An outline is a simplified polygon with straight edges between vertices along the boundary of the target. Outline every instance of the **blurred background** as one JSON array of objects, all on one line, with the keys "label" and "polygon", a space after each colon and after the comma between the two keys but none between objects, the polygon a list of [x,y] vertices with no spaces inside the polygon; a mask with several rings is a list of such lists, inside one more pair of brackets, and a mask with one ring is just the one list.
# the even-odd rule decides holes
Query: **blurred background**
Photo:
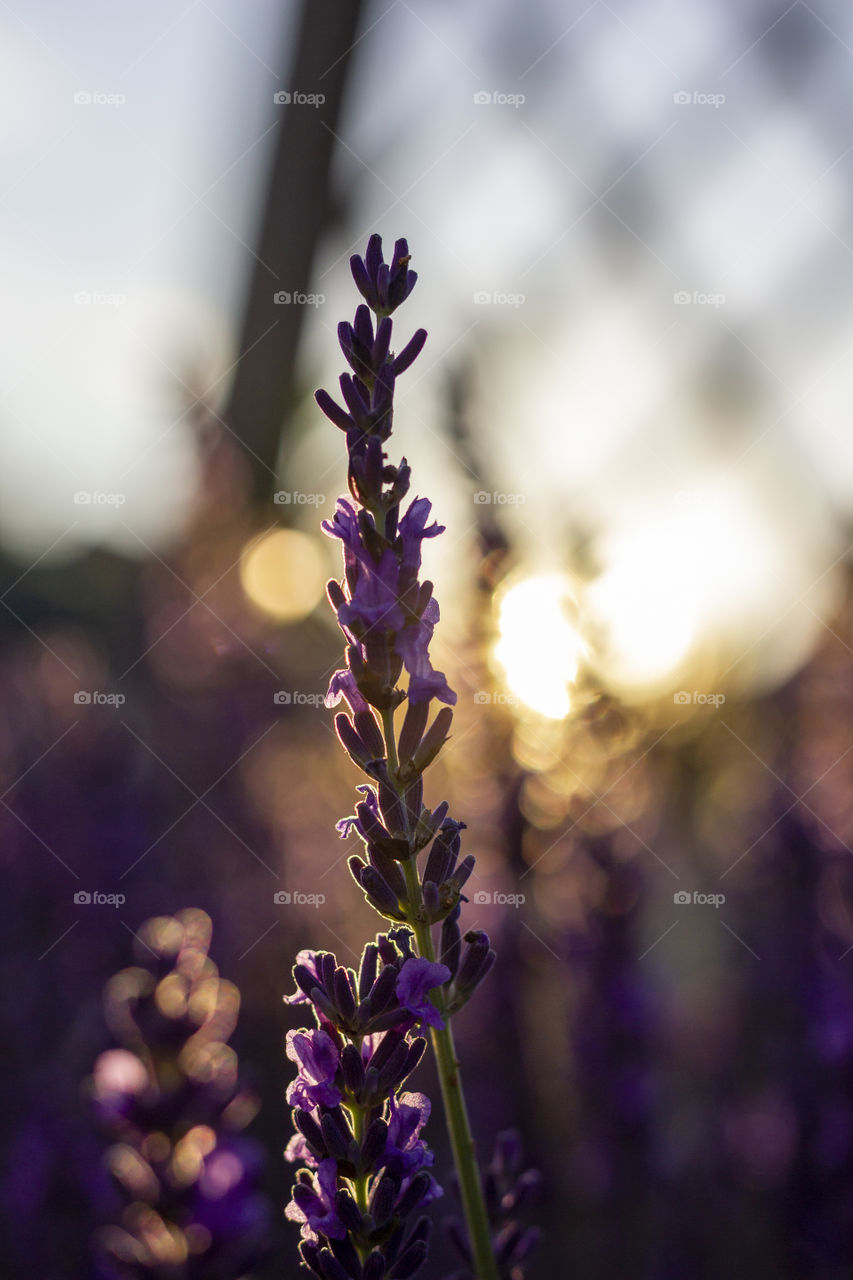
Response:
[{"label": "blurred background", "polygon": [[[536,1278],[841,1280],[853,1264],[853,737],[851,212],[853,195],[853,16],[842,0],[783,3],[510,0],[195,0],[118,8],[87,1],[1,9],[0,352],[0,800],[5,1276],[68,1280],[95,1274],[89,1235],[114,1212],[86,1086],[96,1057],[114,1043],[101,1009],[104,983],[132,960],[134,936],[147,918],[199,906],[213,918],[212,957],[243,998],[232,1042],[261,1107],[248,1132],[264,1150],[274,1259],[252,1275],[291,1274],[297,1233],[280,1218],[288,1193],[285,1032],[301,1019],[282,1004],[298,947],[332,948],[348,964],[380,926],[349,877],[333,822],[352,810],[357,773],[337,745],[321,701],[342,646],[323,592],[338,556],[317,527],[346,485],[343,442],[310,397],[340,371],[334,328],[356,305],[347,260],[374,232],[408,239],[420,280],[396,327],[429,329],[427,350],[399,387],[395,442],[448,532],[425,549],[443,614],[434,657],[460,695],[453,738],[434,771],[427,800],[449,799],[478,861],[465,921],[492,934],[500,963],[457,1027],[481,1147],[513,1123],[546,1180]],[[449,1161],[438,1113],[429,1126],[440,1169]],[[436,1249],[429,1275],[452,1264]]]}]

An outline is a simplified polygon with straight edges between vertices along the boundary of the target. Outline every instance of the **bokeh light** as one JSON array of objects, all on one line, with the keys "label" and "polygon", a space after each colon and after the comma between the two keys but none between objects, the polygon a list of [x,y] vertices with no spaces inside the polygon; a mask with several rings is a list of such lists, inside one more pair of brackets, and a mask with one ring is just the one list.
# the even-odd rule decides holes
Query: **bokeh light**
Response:
[{"label": "bokeh light", "polygon": [[291,529],[277,529],[263,534],[249,543],[241,557],[240,578],[244,591],[251,602],[270,617],[282,622],[296,622],[310,614],[321,599],[327,577],[327,563],[319,540],[307,534]]}]

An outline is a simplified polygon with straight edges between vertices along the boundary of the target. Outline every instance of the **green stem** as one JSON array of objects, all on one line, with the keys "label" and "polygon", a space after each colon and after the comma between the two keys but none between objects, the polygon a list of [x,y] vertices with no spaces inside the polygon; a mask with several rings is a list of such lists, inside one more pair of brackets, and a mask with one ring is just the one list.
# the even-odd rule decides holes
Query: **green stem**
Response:
[{"label": "green stem", "polygon": [[[349,1112],[352,1124],[354,1137],[360,1148],[363,1142],[366,1126],[366,1114],[364,1109],[354,1102],[344,1104]],[[369,1203],[369,1196],[368,1191],[369,1175],[362,1174],[352,1179],[352,1189],[357,1206],[363,1214],[367,1214]],[[354,1244],[360,1260],[363,1264],[369,1252],[369,1245],[365,1245],[355,1240]]]},{"label": "green stem", "polygon": [[[443,1100],[446,1124],[458,1179],[477,1280],[500,1280],[492,1248],[490,1227],[477,1163],[475,1142],[472,1135],[449,1015],[444,1015],[445,1021],[443,1029],[431,1028],[431,1038]],[[411,857],[402,864],[413,918],[412,922],[419,954],[434,963],[436,958],[430,927],[418,919],[423,905],[422,893],[415,857]],[[389,772],[393,778],[398,766],[392,709],[382,713],[388,757]]]},{"label": "green stem", "polygon": [[[365,1131],[365,1114],[364,1109],[356,1104],[351,1104],[349,1109],[353,1127],[354,1137],[360,1148],[363,1142]],[[359,1208],[363,1213],[367,1211],[368,1203],[368,1175],[360,1175],[353,1180],[356,1201]]]}]

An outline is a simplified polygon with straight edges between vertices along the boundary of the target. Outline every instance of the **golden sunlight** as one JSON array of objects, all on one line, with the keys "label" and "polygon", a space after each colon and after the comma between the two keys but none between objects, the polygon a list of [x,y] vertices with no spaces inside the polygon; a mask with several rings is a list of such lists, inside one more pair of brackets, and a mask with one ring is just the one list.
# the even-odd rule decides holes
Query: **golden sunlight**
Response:
[{"label": "golden sunlight", "polygon": [[711,652],[723,655],[734,626],[761,599],[780,568],[771,533],[734,484],[711,481],[678,495],[652,515],[614,532],[602,545],[603,570],[588,586],[583,603],[595,640],[595,664],[603,681],[627,696],[650,697],[668,691],[685,672],[708,659]]},{"label": "golden sunlight", "polygon": [[293,529],[274,529],[252,540],[244,550],[240,565],[240,578],[243,589],[252,604],[279,622],[296,622],[307,616],[316,606],[322,597],[328,573],[326,560],[319,539]]},{"label": "golden sunlight", "polygon": [[528,578],[507,589],[499,605],[499,639],[494,652],[504,671],[509,688],[529,708],[547,718],[563,719],[571,709],[570,688],[576,679],[580,657],[584,654],[584,645],[575,627],[576,604],[571,582],[563,575],[556,573]]}]

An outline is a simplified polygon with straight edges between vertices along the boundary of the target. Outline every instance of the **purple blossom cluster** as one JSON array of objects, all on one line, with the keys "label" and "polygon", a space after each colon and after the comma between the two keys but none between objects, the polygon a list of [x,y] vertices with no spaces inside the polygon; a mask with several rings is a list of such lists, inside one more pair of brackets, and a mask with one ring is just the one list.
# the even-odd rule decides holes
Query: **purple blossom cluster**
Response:
[{"label": "purple blossom cluster", "polygon": [[431,1223],[424,1216],[410,1223],[412,1215],[442,1194],[430,1171],[434,1156],[420,1134],[430,1115],[430,1101],[421,1093],[400,1091],[421,1059],[427,1042],[416,1033],[418,1024],[439,1018],[429,993],[449,978],[447,967],[412,955],[408,930],[398,929],[365,946],[358,973],[338,965],[332,953],[300,951],[294,971],[297,990],[286,1002],[311,1006],[318,1025],[287,1032],[287,1055],[299,1069],[287,1092],[296,1131],[285,1152],[287,1160],[303,1162],[285,1216],[301,1225],[303,1262],[327,1280],[381,1280],[388,1275],[402,1280],[414,1274],[425,1258]]},{"label": "purple blossom cluster", "polygon": [[125,1203],[119,1224],[103,1227],[96,1240],[104,1274],[136,1280],[237,1280],[264,1257],[268,1245],[269,1205],[256,1189],[261,1165],[258,1146],[240,1135],[256,1111],[252,1097],[239,1084],[237,1057],[227,1042],[236,1022],[239,998],[236,987],[222,980],[208,954],[210,919],[200,910],[149,920],[138,932],[137,965],[115,975],[106,988],[106,1016],[120,1045],[101,1054],[94,1067],[92,1090],[95,1113],[112,1142],[105,1159]]}]

